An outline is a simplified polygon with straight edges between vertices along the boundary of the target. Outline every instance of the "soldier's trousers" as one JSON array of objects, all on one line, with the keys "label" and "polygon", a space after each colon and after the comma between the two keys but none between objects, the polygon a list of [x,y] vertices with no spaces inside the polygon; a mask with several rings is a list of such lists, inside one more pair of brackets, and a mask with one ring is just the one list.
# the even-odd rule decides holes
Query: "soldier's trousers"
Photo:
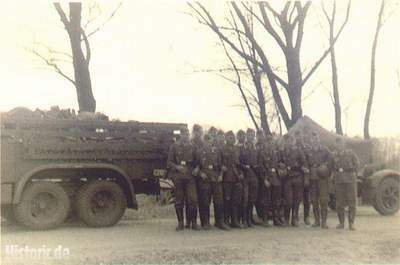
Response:
[{"label": "soldier's trousers", "polygon": [[265,185],[263,180],[261,179],[259,179],[258,192],[258,201],[260,209],[260,217],[264,220],[268,219],[271,206],[271,188],[267,188]]},{"label": "soldier's trousers", "polygon": [[200,221],[202,226],[209,224],[210,212],[210,208],[211,200],[213,201],[214,209],[214,213],[215,223],[219,223],[223,222],[223,195],[222,184],[221,182],[217,182],[199,179],[198,184],[198,189]]},{"label": "soldier's trousers", "polygon": [[310,209],[310,188],[303,185],[303,201],[304,215],[304,219],[308,218],[309,217]]},{"label": "soldier's trousers", "polygon": [[354,223],[356,211],[357,191],[357,185],[356,181],[351,183],[335,183],[336,199],[336,209],[339,219],[340,223],[344,222],[344,210],[347,205],[349,208],[349,223]]},{"label": "soldier's trousers", "polygon": [[327,212],[329,199],[329,191],[328,178],[319,178],[315,179],[311,179],[310,182],[310,197],[312,206],[315,219],[315,222],[318,224],[322,213],[323,222],[326,221],[326,216],[325,216]]},{"label": "soldier's trousers", "polygon": [[302,199],[303,193],[303,183],[300,177],[296,176],[297,177],[289,177],[284,183],[283,190],[285,207],[284,205],[284,213],[285,221],[289,222],[290,216],[290,212],[292,215],[292,224],[294,221],[298,222],[298,215],[300,203]]},{"label": "soldier's trousers", "polygon": [[[175,188],[175,206],[177,213],[178,219],[181,218],[179,213],[183,210],[184,206],[187,210],[188,215],[185,217],[190,219],[194,216],[197,209],[198,201],[196,185],[196,181],[193,177],[185,178],[178,178],[174,177],[176,178],[172,178]],[[187,222],[191,222],[193,220],[187,220]]]},{"label": "soldier's trousers", "polygon": [[223,182],[222,184],[223,188],[224,208],[224,220],[226,224],[228,224],[235,219],[234,223],[238,221],[239,213],[239,209],[241,206],[242,196],[243,190],[243,186],[241,182]]},{"label": "soldier's trousers", "polygon": [[278,218],[280,216],[280,212],[282,205],[282,186],[280,185],[272,185],[271,188],[271,196],[272,212],[274,216],[274,218]]}]

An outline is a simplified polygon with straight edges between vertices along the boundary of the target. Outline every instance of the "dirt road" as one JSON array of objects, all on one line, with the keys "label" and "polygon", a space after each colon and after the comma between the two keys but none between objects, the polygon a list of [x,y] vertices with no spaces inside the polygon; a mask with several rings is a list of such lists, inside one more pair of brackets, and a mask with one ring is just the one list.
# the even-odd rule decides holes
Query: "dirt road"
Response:
[{"label": "dirt road", "polygon": [[[329,222],[331,229],[327,230],[313,228],[302,225],[298,228],[265,228],[259,227],[243,230],[222,231],[215,229],[208,231],[192,231],[174,232],[175,221],[170,207],[163,219],[155,214],[155,218],[148,216],[139,216],[135,211],[128,211],[123,220],[113,227],[99,229],[89,228],[82,224],[74,223],[49,231],[29,231],[13,225],[2,224],[1,238],[2,264],[132,264],[143,263],[148,264],[171,263],[175,264],[198,263],[218,264],[223,263],[304,263],[400,263],[400,215],[389,217],[380,216],[370,207],[358,207],[357,231],[351,232],[347,229],[339,231],[333,228],[337,222],[335,213],[330,211]],[[32,248],[37,251],[41,248],[50,248],[50,254],[33,256]],[[23,247],[29,250],[18,254]]]}]

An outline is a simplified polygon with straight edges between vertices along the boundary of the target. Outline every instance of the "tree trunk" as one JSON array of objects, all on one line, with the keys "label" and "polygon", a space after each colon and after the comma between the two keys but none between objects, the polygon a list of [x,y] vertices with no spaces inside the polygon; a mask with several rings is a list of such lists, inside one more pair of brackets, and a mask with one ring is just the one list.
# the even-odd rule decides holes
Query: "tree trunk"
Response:
[{"label": "tree trunk", "polygon": [[68,29],[68,33],[70,40],[71,47],[73,59],[74,75],[79,107],[79,111],[95,112],[96,108],[96,102],[93,95],[92,90],[90,74],[88,61],[86,59],[82,50],[82,45],[81,47],[82,39],[81,14],[81,3],[74,2],[69,4],[70,10],[70,21]]},{"label": "tree trunk", "polygon": [[260,116],[261,127],[266,135],[271,135],[271,131],[268,122],[267,111],[266,113],[265,98],[264,93],[261,82],[261,77],[257,67],[254,67],[254,82],[256,89],[257,93]]},{"label": "tree trunk", "polygon": [[302,89],[302,79],[301,68],[300,63],[299,50],[291,47],[287,47],[285,54],[286,62],[287,66],[288,84],[288,92],[291,108],[291,123],[290,128],[302,117],[302,107],[301,103]]},{"label": "tree trunk", "polygon": [[371,59],[370,80],[370,89],[369,94],[364,121],[364,139],[369,140],[370,138],[369,125],[372,106],[374,94],[375,86],[375,63],[376,53],[377,43],[381,27],[382,27],[382,17],[384,9],[385,2],[386,1],[382,0],[378,17],[377,25],[373,42],[372,48]]},{"label": "tree trunk", "polygon": [[336,133],[340,135],[343,135],[341,116],[341,109],[339,93],[338,84],[338,79],[337,68],[335,52],[334,41],[334,23],[333,18],[331,23],[330,21],[330,36],[329,38],[331,49],[330,53],[331,57],[332,78],[333,96],[334,101],[335,119],[335,123]]}]

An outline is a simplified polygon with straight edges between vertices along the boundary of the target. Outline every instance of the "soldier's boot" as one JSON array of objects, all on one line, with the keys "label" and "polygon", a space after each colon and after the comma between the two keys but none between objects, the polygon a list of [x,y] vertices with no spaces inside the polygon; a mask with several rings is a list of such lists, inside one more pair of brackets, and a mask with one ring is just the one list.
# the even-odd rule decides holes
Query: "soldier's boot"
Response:
[{"label": "soldier's boot", "polygon": [[240,214],[241,212],[240,216],[239,221],[240,219],[239,223],[241,223],[242,227],[242,228],[246,228],[250,227],[248,225],[248,210],[246,206],[243,206],[241,209]]},{"label": "soldier's boot", "polygon": [[336,227],[336,229],[344,229],[344,212],[338,212],[338,215],[339,223]]},{"label": "soldier's boot", "polygon": [[214,203],[214,211],[215,227],[216,227],[222,230],[230,230],[229,227],[225,224],[224,219],[224,214],[222,205],[215,205]]},{"label": "soldier's boot", "polygon": [[225,225],[229,226],[230,224],[230,210],[229,210],[230,208],[228,204],[229,203],[224,203],[223,209],[224,213],[224,221]]},{"label": "soldier's boot", "polygon": [[197,207],[193,207],[195,208],[192,208],[190,212],[191,218],[191,229],[194,230],[200,230],[200,228],[197,223]]},{"label": "soldier's boot", "polygon": [[277,210],[278,214],[278,218],[279,222],[283,225],[285,224],[284,215],[284,210],[283,212],[282,207],[281,207]]},{"label": "soldier's boot", "polygon": [[210,220],[210,211],[209,206],[205,206],[203,214],[204,214],[204,223],[202,227],[206,230],[210,230],[211,229]]},{"label": "soldier's boot", "polygon": [[246,221],[247,225],[249,228],[253,228],[254,227],[252,222],[253,216],[253,206],[254,208],[253,204],[249,203],[248,209],[247,210]]},{"label": "soldier's boot", "polygon": [[298,221],[298,215],[295,210],[292,210],[291,223],[292,226],[297,227],[299,226]]},{"label": "soldier's boot", "polygon": [[314,225],[313,223],[312,227],[320,227],[320,211],[319,206],[314,206],[316,207],[313,207],[314,221]]},{"label": "soldier's boot", "polygon": [[178,222],[178,224],[176,228],[176,231],[180,231],[184,229],[183,214],[183,208],[181,207],[175,207],[176,214]]},{"label": "soldier's boot", "polygon": [[204,227],[205,223],[205,210],[203,205],[199,205],[198,210],[200,218],[200,226],[203,227]]},{"label": "soldier's boot", "polygon": [[189,208],[186,204],[185,206],[185,217],[186,223],[185,227],[186,229],[190,229],[191,225],[191,218]]},{"label": "soldier's boot", "polygon": [[327,229],[330,227],[327,224],[327,220],[328,210],[327,208],[324,208],[322,209],[321,210],[322,223],[321,226],[323,229]]},{"label": "soldier's boot", "polygon": [[239,222],[239,208],[237,206],[233,206],[232,209],[232,218],[231,222],[232,222],[231,226],[234,228],[243,228],[243,227]]},{"label": "soldier's boot", "polygon": [[273,214],[273,225],[276,226],[282,226],[283,224],[280,220],[280,215],[279,217],[280,213],[279,210],[274,209]]},{"label": "soldier's boot", "polygon": [[304,206],[304,224],[306,225],[310,225],[309,214],[310,216],[310,209],[309,205],[305,205],[307,206]]},{"label": "soldier's boot", "polygon": [[349,218],[349,229],[353,231],[356,230],[356,229],[354,225],[355,215],[355,209],[353,207],[349,207],[348,220]]},{"label": "soldier's boot", "polygon": [[286,207],[285,206],[284,213],[284,226],[289,226],[290,214],[290,208]]}]

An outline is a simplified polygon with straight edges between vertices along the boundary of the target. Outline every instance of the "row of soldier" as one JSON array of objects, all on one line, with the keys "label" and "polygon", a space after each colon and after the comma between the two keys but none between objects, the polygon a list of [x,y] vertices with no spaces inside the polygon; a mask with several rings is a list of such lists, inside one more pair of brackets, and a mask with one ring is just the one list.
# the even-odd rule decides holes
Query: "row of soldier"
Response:
[{"label": "row of soldier", "polygon": [[[333,178],[335,183],[337,211],[339,220],[338,229],[344,228],[345,206],[349,207],[349,229],[353,230],[356,210],[356,173],[358,169],[358,159],[352,151],[345,148],[343,140],[338,137],[333,152],[320,143],[318,134],[314,131],[310,137],[304,137],[299,131],[295,132],[295,137],[286,134],[279,142],[271,136],[264,136],[264,132],[249,129],[245,132],[241,130],[236,135],[231,131],[225,133],[211,127],[205,135],[201,126],[194,124],[190,141],[189,131],[183,131],[179,140],[170,147],[167,164],[169,171],[168,175],[175,184],[175,207],[178,224],[177,230],[184,230],[184,211],[186,216],[186,228],[199,230],[197,223],[197,212],[200,216],[200,224],[203,229],[210,229],[210,204],[213,203],[214,208],[215,226],[224,230],[232,228],[246,228],[258,224],[269,228],[271,219],[274,226],[299,226],[299,206],[303,200],[304,212],[304,224],[310,225],[309,216],[311,203],[314,216],[313,227],[328,228],[327,221],[329,193],[329,178]],[[261,222],[257,222],[253,216],[254,207]]]}]

